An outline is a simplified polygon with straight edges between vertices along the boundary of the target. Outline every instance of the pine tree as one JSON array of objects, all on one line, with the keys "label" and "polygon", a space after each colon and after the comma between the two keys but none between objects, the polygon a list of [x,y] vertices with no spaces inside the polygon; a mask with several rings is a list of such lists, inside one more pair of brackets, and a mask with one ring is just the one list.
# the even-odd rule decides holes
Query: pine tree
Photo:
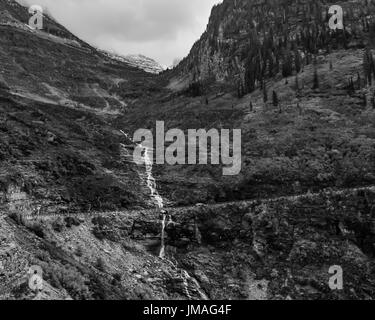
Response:
[{"label": "pine tree", "polygon": [[311,60],[310,57],[310,53],[306,53],[305,57],[306,63],[306,65],[309,65]]},{"label": "pine tree", "polygon": [[295,80],[295,89],[297,93],[298,94],[300,90],[299,79],[298,80],[298,75],[296,75]]},{"label": "pine tree", "polygon": [[361,77],[359,71],[357,74],[357,84],[358,90],[361,90],[362,88],[362,82]]},{"label": "pine tree", "polygon": [[375,44],[375,23],[371,23],[369,26],[369,40],[371,45],[374,46]]},{"label": "pine tree", "polygon": [[374,64],[372,54],[370,49],[368,48],[367,48],[364,53],[363,60],[363,67],[366,81],[371,87],[372,83],[372,76],[373,66]]},{"label": "pine tree", "polygon": [[299,73],[301,71],[302,67],[302,61],[300,53],[299,53],[298,49],[296,49],[294,54],[295,64],[295,68],[297,73]]},{"label": "pine tree", "polygon": [[263,82],[263,100],[265,104],[267,103],[268,99],[268,94],[266,84],[267,83]]},{"label": "pine tree", "polygon": [[238,84],[237,91],[237,96],[239,99],[242,98],[242,91],[240,86]]},{"label": "pine tree", "polygon": [[367,98],[366,94],[363,94],[362,101],[363,99],[363,107],[365,107],[366,109],[367,105]]},{"label": "pine tree", "polygon": [[99,271],[104,272],[106,271],[106,266],[104,261],[100,256],[98,259],[97,257],[96,266],[96,267]]},{"label": "pine tree", "polygon": [[302,114],[302,109],[299,102],[297,104],[297,108],[299,112],[300,117]]},{"label": "pine tree", "polygon": [[284,78],[286,78],[292,75],[293,71],[292,60],[291,56],[290,51],[286,51],[284,55],[284,57],[282,67],[282,74]]},{"label": "pine tree", "polygon": [[277,94],[274,90],[273,93],[273,106],[275,107],[279,106],[279,102]]},{"label": "pine tree", "polygon": [[313,90],[319,89],[319,80],[317,68],[315,65],[314,70],[314,75],[313,86]]},{"label": "pine tree", "polygon": [[347,90],[349,95],[351,95],[355,93],[355,90],[353,78],[351,77],[348,81]]},{"label": "pine tree", "polygon": [[[245,95],[245,91],[244,87],[241,82],[240,82],[237,87],[237,94],[239,99],[240,99]],[[208,104],[208,99],[207,102],[206,104]]]}]

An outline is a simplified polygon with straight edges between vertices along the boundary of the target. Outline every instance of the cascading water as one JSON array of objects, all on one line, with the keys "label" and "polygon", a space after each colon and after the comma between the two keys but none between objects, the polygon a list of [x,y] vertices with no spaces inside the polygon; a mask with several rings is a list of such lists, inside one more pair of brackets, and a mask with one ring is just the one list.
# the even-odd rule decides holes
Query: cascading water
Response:
[{"label": "cascading water", "polygon": [[[164,203],[163,199],[158,192],[157,189],[156,181],[152,174],[153,166],[153,150],[143,146],[140,144],[136,144],[143,149],[142,156],[142,161],[145,165],[146,175],[146,183],[151,193],[151,197],[161,211],[164,207]],[[162,227],[161,228],[161,246],[159,256],[161,258],[165,258],[165,230],[167,223],[167,215],[163,214],[161,222]],[[133,141],[125,132],[121,131],[121,132],[126,138],[134,143]],[[140,175],[141,179],[143,177]]]},{"label": "cascading water", "polygon": [[163,259],[165,258],[165,233],[166,221],[167,217],[166,214],[163,214],[162,221],[161,220],[162,225],[161,234],[161,246],[160,250],[159,257]]},{"label": "cascading water", "polygon": [[[144,163],[145,167],[146,175],[146,184],[151,193],[151,197],[155,202],[159,209],[162,209],[164,206],[164,202],[162,198],[159,194],[157,190],[156,181],[152,174],[153,166],[153,150],[143,146],[142,144],[135,144],[142,149],[143,149],[141,161],[136,161],[134,162]],[[121,131],[121,132],[127,139],[133,143],[135,143],[133,141],[125,132]],[[139,176],[143,181],[143,175],[138,172]]]},{"label": "cascading water", "polygon": [[[151,196],[155,201],[159,209],[162,210],[164,206],[164,202],[162,198],[158,193],[157,188],[156,181],[152,174],[153,164],[153,160],[152,156],[153,154],[152,150],[148,149],[149,148],[144,148],[143,158],[145,165],[146,169],[147,181],[147,185],[151,192]],[[161,223],[161,245],[159,255],[160,258],[165,259],[165,230],[167,223],[167,215],[163,212]]]},{"label": "cascading water", "polygon": [[144,148],[143,159],[145,164],[146,170],[147,180],[147,185],[151,192],[151,196],[156,202],[160,210],[164,207],[164,203],[162,198],[159,194],[157,190],[156,181],[152,174],[153,165],[153,161],[152,154],[153,154],[152,150],[148,149],[149,148]]}]

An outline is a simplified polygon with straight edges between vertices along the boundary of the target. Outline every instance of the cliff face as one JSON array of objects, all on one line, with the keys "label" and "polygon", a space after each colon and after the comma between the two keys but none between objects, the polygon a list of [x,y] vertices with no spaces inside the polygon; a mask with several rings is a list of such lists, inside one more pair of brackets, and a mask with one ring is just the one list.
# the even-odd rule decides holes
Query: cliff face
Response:
[{"label": "cliff face", "polygon": [[[202,82],[234,82],[236,86],[240,86],[244,93],[251,92],[258,86],[261,81],[277,74],[290,61],[293,69],[287,72],[299,71],[296,62],[309,64],[312,59],[311,55],[317,54],[322,50],[326,51],[342,47],[363,47],[367,41],[367,34],[372,27],[373,14],[375,13],[375,2],[363,0],[346,1],[276,0],[224,0],[224,2],[214,7],[206,30],[200,40],[196,42],[187,58],[182,61],[175,71],[178,78],[185,78],[185,83]],[[345,30],[337,32],[330,30],[328,22],[330,18],[328,10],[331,5],[341,5],[344,11],[344,24]]]}]

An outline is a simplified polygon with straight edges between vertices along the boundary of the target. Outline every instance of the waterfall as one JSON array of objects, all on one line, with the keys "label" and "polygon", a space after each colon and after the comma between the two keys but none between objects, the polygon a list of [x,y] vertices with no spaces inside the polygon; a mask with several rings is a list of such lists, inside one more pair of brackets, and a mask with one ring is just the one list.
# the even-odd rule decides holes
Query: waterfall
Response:
[{"label": "waterfall", "polygon": [[[159,209],[162,209],[164,206],[164,202],[162,198],[159,194],[157,190],[156,181],[152,174],[153,168],[153,149],[152,149],[142,146],[142,144],[136,144],[137,146],[142,148],[143,149],[142,158],[139,162],[143,162],[145,166],[146,174],[146,182],[147,186],[151,193],[151,197],[155,202]],[[133,143],[134,143],[132,139],[124,132],[120,131],[125,137]],[[138,175],[142,178],[143,178],[141,174]]]},{"label": "waterfall", "polygon": [[[184,291],[185,295],[189,298],[188,299],[192,300],[192,297],[190,293],[189,287],[190,287],[199,294],[201,300],[209,300],[208,296],[205,294],[201,288],[201,287],[197,280],[189,275],[189,273],[185,270],[181,270],[181,277],[183,281]],[[189,282],[191,283],[189,286]]]},{"label": "waterfall", "polygon": [[161,239],[161,246],[160,250],[159,257],[160,258],[164,259],[165,257],[165,231],[167,215],[165,214],[163,214],[162,222]]},{"label": "waterfall", "polygon": [[143,157],[146,169],[147,181],[147,185],[151,192],[151,196],[156,202],[159,208],[161,209],[164,207],[164,203],[162,198],[159,194],[157,190],[156,181],[152,174],[153,164],[153,150],[147,149],[149,148],[144,148],[144,153]]},{"label": "waterfall", "polygon": [[[143,148],[142,157],[142,161],[145,165],[146,175],[146,183],[151,193],[151,198],[155,201],[157,205],[160,210],[164,208],[164,202],[162,198],[159,194],[157,190],[156,180],[153,176],[152,172],[153,168],[153,150],[143,146],[141,144],[137,144],[137,146]],[[167,215],[164,213],[161,222],[162,225],[161,230],[161,246],[159,256],[161,259],[165,258],[165,228],[167,224]],[[125,132],[121,131],[121,132],[126,138],[134,143],[134,142]],[[170,216],[168,224],[172,222]],[[142,179],[141,175],[140,176]]]}]

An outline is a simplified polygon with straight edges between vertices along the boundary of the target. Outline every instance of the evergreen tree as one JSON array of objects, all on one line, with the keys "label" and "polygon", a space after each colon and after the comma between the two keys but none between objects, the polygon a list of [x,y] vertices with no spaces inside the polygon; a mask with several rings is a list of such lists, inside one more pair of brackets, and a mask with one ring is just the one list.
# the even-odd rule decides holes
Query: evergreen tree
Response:
[{"label": "evergreen tree", "polygon": [[369,40],[371,45],[374,46],[375,44],[375,24],[373,21],[369,26]]},{"label": "evergreen tree", "polygon": [[371,87],[372,84],[372,76],[373,66],[374,64],[372,54],[370,49],[368,48],[367,48],[364,53],[363,60],[363,66],[365,78],[367,82]]},{"label": "evergreen tree", "polygon": [[291,55],[289,50],[287,50],[284,55],[283,63],[282,68],[282,74],[284,78],[286,78],[292,75],[293,71],[293,68]]},{"label": "evergreen tree", "polygon": [[239,84],[237,87],[237,96],[239,99],[243,97],[242,90],[241,91],[241,87]]},{"label": "evergreen tree", "polygon": [[279,106],[279,102],[277,94],[274,90],[273,93],[273,106],[275,107]]},{"label": "evergreen tree", "polygon": [[363,99],[363,107],[365,107],[366,109],[367,105],[367,98],[366,94],[363,94],[362,101]]},{"label": "evergreen tree", "polygon": [[310,53],[306,53],[306,59],[305,57],[306,61],[306,65],[310,65],[311,61],[311,57]]},{"label": "evergreen tree", "polygon": [[278,74],[280,71],[280,61],[279,56],[280,55],[276,54],[276,61],[274,67],[275,74]]},{"label": "evergreen tree", "polygon": [[263,82],[263,100],[265,104],[267,103],[268,99],[268,94],[266,84],[267,83]]},{"label": "evergreen tree", "polygon": [[353,78],[351,77],[348,81],[347,92],[348,90],[349,95],[351,95],[355,92],[354,81],[353,83]]},{"label": "evergreen tree", "polygon": [[314,81],[313,88],[314,90],[319,89],[319,81],[317,69],[315,69],[314,72]]},{"label": "evergreen tree", "polygon": [[319,80],[317,67],[315,64],[314,69],[314,73],[313,86],[313,90],[319,89]]},{"label": "evergreen tree", "polygon": [[106,271],[106,266],[104,260],[100,257],[99,257],[96,262],[96,267],[99,271],[104,272]]},{"label": "evergreen tree", "polygon": [[250,112],[253,112],[254,111],[254,107],[253,106],[252,101],[250,101]]},{"label": "evergreen tree", "polygon": [[301,56],[298,49],[296,49],[294,54],[295,64],[295,68],[297,73],[299,73],[301,71],[302,67],[302,61]]},{"label": "evergreen tree", "polygon": [[357,84],[358,90],[361,90],[362,88],[362,82],[361,77],[359,71],[357,74]]},{"label": "evergreen tree", "polygon": [[300,90],[299,78],[298,80],[298,75],[296,75],[295,80],[295,89],[296,91],[298,95]]},{"label": "evergreen tree", "polygon": [[299,102],[297,104],[297,108],[299,112],[300,117],[302,114],[302,109]]}]

